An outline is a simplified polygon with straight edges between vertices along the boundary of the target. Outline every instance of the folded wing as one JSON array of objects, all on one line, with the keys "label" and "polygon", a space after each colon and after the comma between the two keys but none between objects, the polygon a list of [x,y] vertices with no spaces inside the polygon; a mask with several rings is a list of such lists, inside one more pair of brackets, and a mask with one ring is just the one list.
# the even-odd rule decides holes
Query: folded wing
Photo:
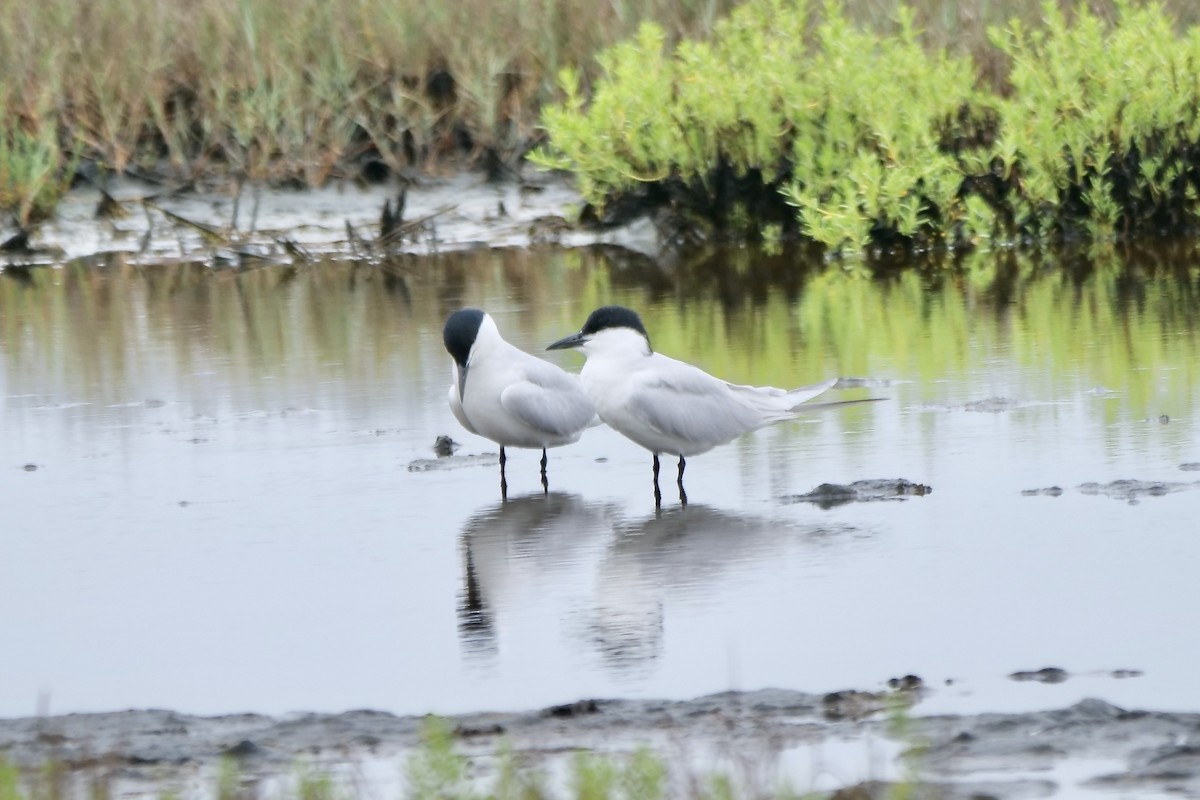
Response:
[{"label": "folded wing", "polygon": [[649,373],[634,387],[629,400],[630,411],[655,431],[691,444],[696,452],[702,452],[697,446],[707,449],[729,441],[750,430],[760,427],[768,421],[756,408],[740,399],[729,385],[695,368],[684,369],[682,365],[666,374]]},{"label": "folded wing", "polygon": [[595,420],[595,408],[581,388],[577,378],[546,363],[547,370],[535,369],[530,371],[526,380],[512,384],[503,390],[500,397],[501,406],[508,412],[536,430],[561,437],[569,437],[580,432]]}]

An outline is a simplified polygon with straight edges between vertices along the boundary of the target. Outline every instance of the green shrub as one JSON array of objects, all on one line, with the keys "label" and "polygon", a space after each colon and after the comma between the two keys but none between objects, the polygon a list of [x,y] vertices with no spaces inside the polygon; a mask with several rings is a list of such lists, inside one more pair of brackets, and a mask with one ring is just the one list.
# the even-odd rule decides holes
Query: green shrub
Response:
[{"label": "green shrub", "polygon": [[982,127],[991,117],[991,100],[974,90],[975,74],[969,60],[927,51],[919,44],[910,11],[901,9],[899,36],[885,39],[853,27],[841,16],[840,7],[829,3],[825,20],[814,33],[817,45],[802,77],[799,97],[787,98],[790,120],[796,131],[790,154],[794,178],[784,189],[789,203],[797,208],[804,235],[826,246],[859,249],[892,241],[919,242],[950,234],[966,214],[958,192],[963,179],[962,162],[981,162]]},{"label": "green shrub", "polygon": [[988,33],[999,53],[1013,63],[1005,92],[979,86],[974,63],[923,43],[910,9],[899,8],[895,35],[882,36],[850,22],[840,1],[828,0],[814,25],[806,0],[750,0],[717,25],[709,42],[681,41],[672,46],[658,26],[644,25],[636,38],[601,55],[602,74],[587,102],[578,74],[563,72],[564,101],[542,115],[551,141],[532,157],[541,166],[571,170],[601,220],[617,221],[643,210],[666,210],[691,230],[757,237],[765,230],[797,233],[833,251],[961,245],[984,240],[1091,236],[1185,230],[1196,225],[1200,180],[1200,30],[1180,34],[1161,6],[1118,0],[1112,21],[1103,20],[1081,5],[1069,21],[1054,0],[1043,2],[1043,23],[1035,29],[1016,20]]},{"label": "green shrub", "polygon": [[1200,134],[1200,29],[1192,28],[1184,37],[1176,34],[1172,21],[1158,5],[1141,6],[1120,0],[1115,23],[1110,26],[1081,6],[1071,24],[1051,1],[1043,4],[1044,28],[1032,32],[1014,20],[1005,31],[991,30],[991,38],[1013,61],[1011,96],[1005,102],[996,153],[1009,180],[1008,210],[1025,228],[1037,233],[1051,225],[1069,236],[1075,232],[1103,238],[1116,232],[1179,230],[1196,224],[1199,173],[1196,158]]},{"label": "green shrub", "polygon": [[763,225],[784,225],[828,246],[857,248],[889,235],[913,242],[935,236],[966,215],[957,199],[962,174],[953,151],[978,147],[979,125],[988,118],[989,99],[977,92],[971,61],[921,47],[909,11],[902,11],[900,35],[886,39],[849,23],[840,3],[826,2],[821,22],[810,32],[807,0],[752,0],[718,25],[710,42],[683,41],[670,49],[660,28],[644,24],[635,40],[615,47],[600,58],[603,76],[586,107],[575,73],[563,74],[564,103],[546,110],[543,117],[551,142],[532,156],[539,165],[575,171],[586,200],[600,208],[629,194],[649,203],[669,204],[698,224],[740,235],[758,236]]}]

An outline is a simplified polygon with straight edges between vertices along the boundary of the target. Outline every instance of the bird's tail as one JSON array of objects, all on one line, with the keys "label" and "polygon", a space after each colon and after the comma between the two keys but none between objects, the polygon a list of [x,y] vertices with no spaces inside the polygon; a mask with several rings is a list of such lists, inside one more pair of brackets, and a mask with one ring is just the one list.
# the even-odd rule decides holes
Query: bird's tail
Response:
[{"label": "bird's tail", "polygon": [[888,399],[883,397],[869,397],[856,399],[828,401],[813,403],[802,404],[793,410],[798,413],[836,408],[865,403],[882,401]]},{"label": "bird's tail", "polygon": [[771,387],[729,384],[730,388],[748,405],[755,408],[761,415],[761,423],[765,424],[790,418],[801,409],[806,401],[821,394],[836,384],[837,378],[820,383],[788,390]]},{"label": "bird's tail", "polygon": [[788,411],[796,411],[798,406],[813,398],[818,396],[834,386],[837,382],[836,377],[823,382],[793,389],[788,391],[784,395],[788,402]]}]

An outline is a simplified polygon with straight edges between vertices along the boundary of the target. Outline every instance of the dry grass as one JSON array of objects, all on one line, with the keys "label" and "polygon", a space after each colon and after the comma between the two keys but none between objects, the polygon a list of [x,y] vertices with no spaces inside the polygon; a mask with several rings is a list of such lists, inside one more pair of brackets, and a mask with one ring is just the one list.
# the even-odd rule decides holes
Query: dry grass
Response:
[{"label": "dry grass", "polygon": [[448,154],[480,157],[488,152],[505,157],[522,149],[533,135],[537,107],[552,91],[553,76],[562,65],[579,62],[629,32],[648,16],[684,33],[703,33],[728,3],[724,0],[588,3],[577,0],[508,0],[504,2],[427,3],[410,0],[121,0],[103,3],[51,0],[36,4],[0,0],[0,108],[3,127],[31,132],[54,126],[66,144],[116,172],[134,166],[196,177],[225,171],[255,179],[320,183],[344,165],[370,153],[394,167],[430,166]]}]

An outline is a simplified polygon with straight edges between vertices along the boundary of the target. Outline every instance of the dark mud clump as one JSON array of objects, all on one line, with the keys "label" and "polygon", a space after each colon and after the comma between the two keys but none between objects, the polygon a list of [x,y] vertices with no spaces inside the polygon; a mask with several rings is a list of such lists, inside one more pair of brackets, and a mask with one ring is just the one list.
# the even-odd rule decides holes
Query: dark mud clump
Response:
[{"label": "dark mud clump", "polygon": [[599,713],[600,709],[598,701],[589,699],[578,701],[573,703],[554,706],[547,708],[544,713],[549,717],[564,718],[569,718],[583,715]]},{"label": "dark mud clump", "polygon": [[1052,684],[1062,683],[1067,680],[1069,674],[1066,670],[1055,667],[1047,667],[1032,671],[1018,671],[1010,674],[1010,678],[1017,681],[1028,681]]},{"label": "dark mud clump", "polygon": [[1181,482],[1148,481],[1132,479],[1122,479],[1103,484],[1092,482],[1082,484],[1077,488],[1085,495],[1102,495],[1134,504],[1138,503],[1141,498],[1161,496],[1180,491],[1200,487],[1200,482],[1193,483]]},{"label": "dark mud clump", "polygon": [[1046,496],[1057,497],[1063,495],[1063,488],[1056,486],[1036,489],[1028,489],[1020,491],[1022,496]]},{"label": "dark mud clump", "polygon": [[902,677],[890,679],[887,683],[890,691],[880,691],[844,690],[828,693],[822,699],[822,708],[825,719],[834,721],[839,720],[864,720],[884,712],[911,707],[921,698],[924,688],[924,681],[918,676],[910,674]]},{"label": "dark mud clump", "polygon": [[853,502],[864,502],[902,500],[907,497],[924,496],[932,492],[932,487],[904,479],[868,479],[854,482],[849,485],[824,483],[807,493],[782,497],[781,502],[791,504],[806,502],[812,503],[824,509],[828,509]]}]

